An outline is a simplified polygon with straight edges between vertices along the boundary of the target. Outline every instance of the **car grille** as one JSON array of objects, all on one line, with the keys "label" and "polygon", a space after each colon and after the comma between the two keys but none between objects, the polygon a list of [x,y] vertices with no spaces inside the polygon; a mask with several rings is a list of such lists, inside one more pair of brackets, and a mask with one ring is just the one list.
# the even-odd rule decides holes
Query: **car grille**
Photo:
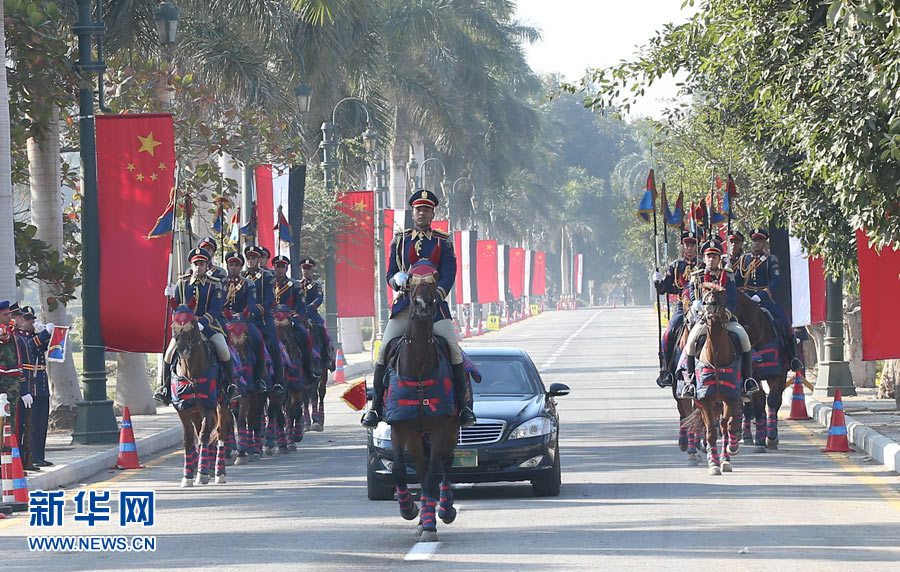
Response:
[{"label": "car grille", "polygon": [[485,419],[487,420],[481,420],[474,425],[460,429],[457,446],[466,446],[496,443],[500,440],[506,423],[504,421]]}]

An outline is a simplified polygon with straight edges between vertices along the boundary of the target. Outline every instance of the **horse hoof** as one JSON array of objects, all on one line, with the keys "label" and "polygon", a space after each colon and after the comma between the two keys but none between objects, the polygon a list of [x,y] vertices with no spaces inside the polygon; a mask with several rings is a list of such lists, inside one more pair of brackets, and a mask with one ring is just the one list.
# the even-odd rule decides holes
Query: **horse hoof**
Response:
[{"label": "horse hoof", "polygon": [[722,473],[720,467],[716,465],[714,465],[709,467],[708,475],[712,476],[721,475]]},{"label": "horse hoof", "polygon": [[313,423],[312,425],[311,423],[310,429],[311,431],[322,432],[324,428],[321,424],[317,423]]},{"label": "horse hoof", "polygon": [[684,452],[687,451],[688,447],[688,443],[686,438],[684,439],[679,439],[678,444],[680,451]]},{"label": "horse hoof", "polygon": [[234,460],[234,464],[235,466],[248,464],[248,457],[244,456],[239,456]]},{"label": "horse hoof", "polygon": [[772,439],[771,439],[767,437],[766,442],[766,447],[770,449],[777,450],[778,448],[779,440],[778,438]]},{"label": "horse hoof", "polygon": [[268,456],[272,456],[275,454],[275,450],[274,447],[266,447],[265,450],[265,454]]},{"label": "horse hoof", "polygon": [[743,438],[743,443],[746,445],[753,445],[753,438],[748,436]]},{"label": "horse hoof", "polygon": [[247,463],[253,463],[257,461],[258,457],[256,453],[251,453],[246,456],[246,459]]},{"label": "horse hoof", "polygon": [[447,511],[439,511],[439,517],[443,523],[448,524],[453,523],[457,515],[457,511],[454,507],[450,507]]},{"label": "horse hoof", "polygon": [[209,483],[210,477],[207,473],[205,476],[204,474],[198,474],[195,480],[195,484],[203,485],[207,485]]},{"label": "horse hoof", "polygon": [[727,449],[729,455],[735,456],[739,454],[741,448],[739,444],[736,444],[733,448],[730,444]]},{"label": "horse hoof", "polygon": [[695,453],[691,453],[688,458],[689,466],[698,466],[699,464],[699,456]]},{"label": "horse hoof", "polygon": [[303,429],[304,431],[308,431],[310,428],[310,423],[306,421],[304,421],[303,424]]},{"label": "horse hoof", "polygon": [[226,484],[226,476],[224,475],[217,475],[215,478],[215,484]]},{"label": "horse hoof", "polygon": [[233,466],[235,463],[235,459],[230,457],[229,457],[225,459],[225,465],[228,466]]},{"label": "horse hoof", "polygon": [[437,542],[438,538],[436,530],[429,530],[423,529],[419,539],[420,542]]},{"label": "horse hoof", "polygon": [[187,478],[188,477],[183,477],[181,481],[180,487],[182,488],[186,488],[193,487],[194,484],[193,479]]},{"label": "horse hoof", "polygon": [[754,452],[757,453],[765,453],[766,451],[766,446],[764,445],[759,445],[754,448]]},{"label": "horse hoof", "polygon": [[287,454],[291,451],[289,447],[285,445],[286,446],[281,446],[277,449],[278,454]]},{"label": "horse hoof", "polygon": [[[419,506],[413,503],[412,507],[406,511],[401,510],[401,516],[406,520],[414,520],[419,514]],[[417,535],[420,531],[417,528]]]},{"label": "horse hoof", "polygon": [[724,472],[733,472],[732,465],[730,462],[723,462],[721,465],[721,471]]},{"label": "horse hoof", "polygon": [[296,443],[297,442],[295,442],[288,445],[288,449],[293,452],[298,450]]}]

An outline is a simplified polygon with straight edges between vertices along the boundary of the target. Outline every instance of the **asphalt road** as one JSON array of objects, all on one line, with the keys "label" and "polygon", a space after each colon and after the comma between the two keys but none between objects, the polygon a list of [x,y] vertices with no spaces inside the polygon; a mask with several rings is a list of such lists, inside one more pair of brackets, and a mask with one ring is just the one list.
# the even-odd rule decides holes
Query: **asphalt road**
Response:
[{"label": "asphalt road", "polygon": [[[459,516],[453,525],[439,525],[440,543],[424,548],[416,543],[413,524],[401,519],[395,502],[368,502],[365,487],[365,438],[356,414],[338,401],[338,390],[329,392],[326,432],[308,434],[297,453],[229,469],[228,484],[179,489],[181,454],[176,451],[143,461],[149,468],[114,476],[101,474],[91,486],[98,490],[148,489],[156,490],[156,525],[145,530],[121,529],[117,523],[101,523],[93,527],[71,521],[52,531],[30,527],[24,517],[0,522],[0,570],[243,569],[333,569],[522,570],[685,569],[820,570],[833,569],[896,570],[900,555],[896,534],[900,523],[900,478],[879,472],[859,455],[822,454],[823,432],[810,423],[782,422],[780,450],[756,455],[745,448],[734,460],[734,473],[711,477],[704,466],[690,468],[675,444],[678,418],[669,392],[655,387],[656,318],[647,307],[550,312],[473,341],[472,345],[512,345],[527,348],[548,384],[557,381],[570,385],[571,395],[560,399],[563,486],[559,498],[533,498],[529,484],[461,486],[455,493]],[[156,552],[56,553],[29,552],[26,537],[75,534],[114,535],[154,534]]]}]

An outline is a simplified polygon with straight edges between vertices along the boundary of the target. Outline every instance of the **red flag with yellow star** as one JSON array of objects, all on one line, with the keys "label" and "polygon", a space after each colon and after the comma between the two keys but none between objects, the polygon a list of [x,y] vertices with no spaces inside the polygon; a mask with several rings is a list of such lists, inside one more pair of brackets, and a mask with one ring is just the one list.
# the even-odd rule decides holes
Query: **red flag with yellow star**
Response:
[{"label": "red flag with yellow star", "polygon": [[476,247],[476,274],[478,302],[481,303],[499,302],[498,282],[497,259],[498,246],[496,240],[478,240]]},{"label": "red flag with yellow star", "polygon": [[337,246],[335,271],[336,275],[335,289],[337,300],[338,317],[359,317],[374,316],[375,312],[374,296],[375,284],[374,251],[375,247],[374,232],[374,196],[372,191],[355,191],[340,194],[338,208],[349,217],[349,222],[336,237]]},{"label": "red flag with yellow star", "polygon": [[102,337],[108,349],[136,352],[162,352],[164,347],[166,300],[163,291],[167,282],[168,258],[171,247],[170,240],[148,239],[148,233],[159,223],[160,213],[167,212],[174,184],[175,154],[173,120],[170,114],[150,114],[146,115],[97,115],[96,120],[96,139],[98,182],[98,205],[100,244],[100,312]]},{"label": "red flag with yellow star", "polygon": [[525,288],[524,282],[525,276],[525,250],[522,248],[509,248],[509,257],[508,284],[514,298],[518,298],[523,295]]}]

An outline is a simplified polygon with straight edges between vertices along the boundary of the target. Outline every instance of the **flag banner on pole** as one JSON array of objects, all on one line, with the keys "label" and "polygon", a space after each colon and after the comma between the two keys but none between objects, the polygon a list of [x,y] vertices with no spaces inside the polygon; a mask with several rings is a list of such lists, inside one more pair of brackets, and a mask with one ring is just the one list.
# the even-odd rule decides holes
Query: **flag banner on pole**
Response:
[{"label": "flag banner on pole", "polygon": [[498,302],[500,299],[498,295],[497,248],[497,244],[496,240],[477,240],[476,255],[476,266],[478,303],[483,303]]},{"label": "flag banner on pole", "polygon": [[680,228],[684,222],[683,191],[679,193],[674,209],[670,212],[666,213],[665,223],[670,226]]},{"label": "flag banner on pole", "polygon": [[240,210],[238,207],[234,212],[231,219],[229,236],[228,241],[232,248],[237,248],[240,238]]},{"label": "flag banner on pole", "polygon": [[822,259],[818,257],[810,258],[801,245],[799,240],[791,235],[789,243],[791,289],[791,314],[793,327],[800,327],[825,321],[826,305],[824,268]]},{"label": "flag banner on pole", "polygon": [[273,255],[285,255],[290,257],[290,248],[293,241],[293,228],[290,222],[289,202],[290,182],[290,169],[273,170],[272,184],[273,188],[273,202],[276,210],[274,228],[277,252],[273,251]]},{"label": "flag banner on pole", "polygon": [[105,345],[112,350],[123,350],[133,352],[162,352],[164,341],[161,334],[165,328],[167,307],[163,290],[167,280],[168,256],[172,246],[169,240],[148,240],[147,236],[169,204],[175,183],[175,155],[173,120],[170,114],[125,115],[97,115],[96,120],[96,139],[98,182],[98,224],[100,240],[100,328]]},{"label": "flag banner on pole", "polygon": [[542,251],[534,252],[534,269],[532,277],[531,294],[537,296],[541,296],[546,294],[546,252]]},{"label": "flag banner on pole", "polygon": [[900,358],[900,338],[897,334],[897,325],[900,321],[900,304],[897,304],[897,294],[900,290],[900,252],[894,250],[894,244],[886,245],[879,254],[870,244],[863,230],[858,230],[856,235],[860,285],[860,297],[862,328],[862,360],[867,361]]},{"label": "flag banner on pole", "polygon": [[476,257],[476,231],[454,231],[454,243],[457,265],[456,283],[452,292],[454,304],[468,304],[477,301],[475,274],[474,270]]},{"label": "flag banner on pole", "polygon": [[276,253],[275,233],[273,228],[275,224],[273,175],[271,165],[260,165],[255,170],[256,210],[258,225],[258,246],[267,248],[270,253]]},{"label": "flag banner on pole", "polygon": [[639,204],[637,211],[638,218],[647,223],[651,222],[653,213],[656,207],[657,192],[656,187],[654,170],[650,168],[646,184],[646,189]]},{"label": "flag banner on pole", "polygon": [[509,248],[509,269],[508,274],[509,290],[511,291],[513,298],[520,298],[525,292],[525,288],[524,284],[525,278],[525,250],[522,248]]},{"label": "flag banner on pole", "polygon": [[292,242],[292,236],[291,227],[286,217],[283,212],[283,208],[280,204],[278,207],[278,222],[275,227],[280,241],[289,244]]},{"label": "flag banner on pole", "polygon": [[336,237],[337,250],[335,272],[336,276],[335,293],[337,300],[337,313],[340,318],[373,316],[375,312],[374,298],[373,294],[375,287],[374,279],[375,272],[373,252],[375,248],[374,239],[374,191],[354,191],[340,194],[338,209],[351,219]]},{"label": "flag banner on pole", "polygon": [[505,300],[508,289],[507,271],[508,265],[509,246],[507,245],[497,244],[497,274],[498,278],[497,282],[498,288],[498,297],[500,301]]},{"label": "flag banner on pole", "polygon": [[575,290],[576,294],[582,294],[583,288],[583,254],[577,254],[575,258],[575,270],[574,274]]},{"label": "flag banner on pole", "polygon": [[433,229],[441,231],[445,233],[449,233],[449,220],[432,220],[431,227]]},{"label": "flag banner on pole", "polygon": [[532,286],[533,264],[533,251],[529,250],[525,250],[524,276],[523,280],[524,296],[532,296]]},{"label": "flag banner on pole", "polygon": [[64,362],[66,354],[69,326],[55,326],[50,338],[47,351],[46,360],[54,362]]},{"label": "flag banner on pole", "polygon": [[[391,246],[394,234],[394,223],[395,211],[392,209],[384,209],[383,214],[383,224],[384,226],[382,239],[383,243],[385,263],[385,269],[386,271],[390,264]],[[387,308],[391,308],[393,303],[394,291],[392,287],[386,283],[386,276],[383,275],[375,277],[384,285],[384,289]]]},{"label": "flag banner on pole", "polygon": [[150,239],[159,238],[171,234],[174,228],[175,205],[174,202],[174,190],[173,188],[172,196],[163,214],[158,218],[156,223],[152,230],[148,233],[147,238]]},{"label": "flag banner on pole", "polygon": [[250,212],[246,224],[240,228],[240,233],[244,236],[251,240],[256,237],[257,231],[257,206],[255,201],[252,201],[250,208]]}]

